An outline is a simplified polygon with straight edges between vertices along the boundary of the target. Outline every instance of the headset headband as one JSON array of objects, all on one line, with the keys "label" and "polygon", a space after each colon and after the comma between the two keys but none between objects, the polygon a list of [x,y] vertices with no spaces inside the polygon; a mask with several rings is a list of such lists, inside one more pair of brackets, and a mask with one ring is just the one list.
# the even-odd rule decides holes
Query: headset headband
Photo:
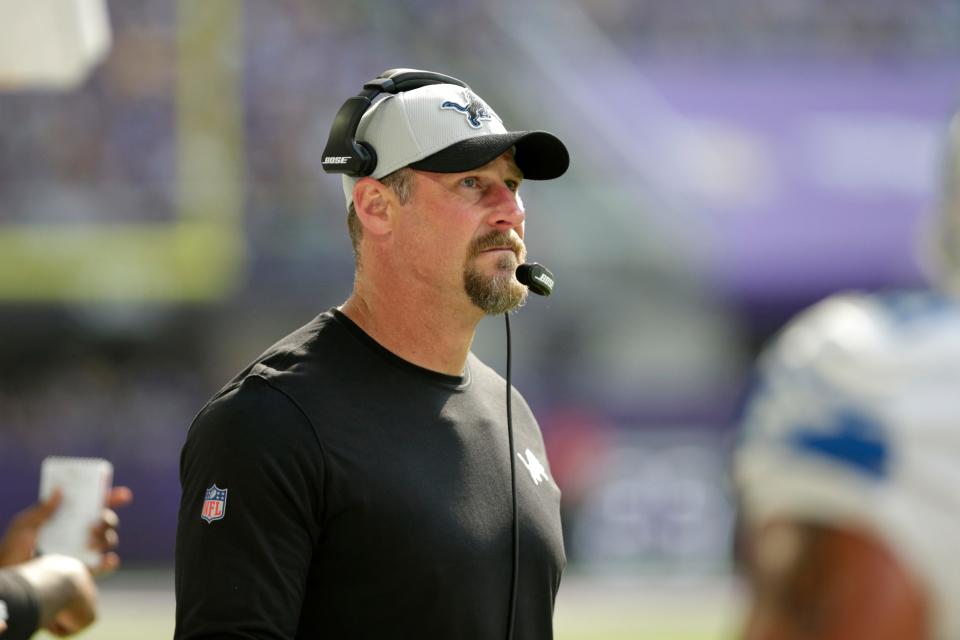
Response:
[{"label": "headset headband", "polygon": [[377,152],[370,144],[356,139],[357,130],[362,116],[372,105],[375,98],[382,93],[394,94],[434,84],[451,84],[468,88],[467,84],[453,77],[439,73],[421,70],[400,68],[385,71],[376,78],[364,84],[363,91],[356,96],[350,98],[341,106],[334,120],[323,154],[322,167],[326,173],[341,173],[354,177],[368,176],[373,173],[377,165]]}]

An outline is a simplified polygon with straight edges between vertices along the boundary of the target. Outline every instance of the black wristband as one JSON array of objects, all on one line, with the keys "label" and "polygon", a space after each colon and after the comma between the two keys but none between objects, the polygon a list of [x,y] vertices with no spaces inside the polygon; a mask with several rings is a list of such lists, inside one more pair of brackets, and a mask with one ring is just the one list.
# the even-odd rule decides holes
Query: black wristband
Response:
[{"label": "black wristband", "polygon": [[12,568],[0,570],[0,617],[7,623],[7,629],[2,635],[2,640],[28,640],[38,628],[40,611],[37,596],[34,590],[28,582]]}]

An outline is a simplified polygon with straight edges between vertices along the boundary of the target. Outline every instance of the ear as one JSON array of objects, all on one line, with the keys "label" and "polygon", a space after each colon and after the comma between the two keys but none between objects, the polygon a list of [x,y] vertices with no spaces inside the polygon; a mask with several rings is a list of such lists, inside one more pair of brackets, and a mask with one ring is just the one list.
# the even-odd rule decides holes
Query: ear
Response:
[{"label": "ear", "polygon": [[398,204],[392,190],[373,178],[365,177],[358,180],[354,187],[353,200],[357,216],[364,229],[364,233],[369,233],[375,236],[383,236],[389,234],[392,228],[393,219],[392,215],[394,207]]}]

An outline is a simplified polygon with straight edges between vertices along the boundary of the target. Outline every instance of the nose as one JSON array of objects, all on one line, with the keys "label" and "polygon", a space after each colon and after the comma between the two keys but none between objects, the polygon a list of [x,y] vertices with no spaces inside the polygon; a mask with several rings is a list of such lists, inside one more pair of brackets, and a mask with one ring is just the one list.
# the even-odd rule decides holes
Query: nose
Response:
[{"label": "nose", "polygon": [[511,229],[516,229],[520,236],[523,237],[523,227],[525,219],[525,213],[522,201],[518,193],[512,190],[505,185],[498,185],[489,196],[491,200],[491,211],[489,215],[489,224],[501,231],[507,231]]}]

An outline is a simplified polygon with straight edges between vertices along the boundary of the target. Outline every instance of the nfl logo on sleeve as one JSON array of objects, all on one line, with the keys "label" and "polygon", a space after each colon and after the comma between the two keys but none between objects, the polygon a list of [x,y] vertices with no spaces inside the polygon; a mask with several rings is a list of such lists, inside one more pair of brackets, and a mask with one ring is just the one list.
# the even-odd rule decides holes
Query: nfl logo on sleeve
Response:
[{"label": "nfl logo on sleeve", "polygon": [[227,496],[227,489],[221,489],[214,484],[205,491],[205,498],[202,509],[201,518],[208,523],[224,518]]}]

